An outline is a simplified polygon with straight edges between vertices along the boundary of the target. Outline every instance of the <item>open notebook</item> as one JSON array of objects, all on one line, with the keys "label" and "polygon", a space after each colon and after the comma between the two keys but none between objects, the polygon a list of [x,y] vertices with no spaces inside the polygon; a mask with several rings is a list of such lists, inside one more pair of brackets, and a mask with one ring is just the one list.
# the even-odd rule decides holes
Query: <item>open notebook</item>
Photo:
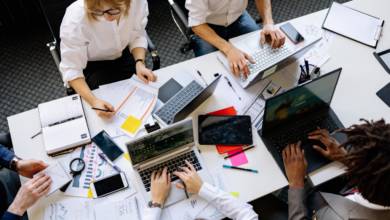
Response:
[{"label": "open notebook", "polygon": [[51,155],[86,144],[91,142],[91,139],[83,108],[79,94],[75,95],[69,96],[45,103],[39,104],[38,107],[42,130],[43,137],[46,151],[48,155]]}]

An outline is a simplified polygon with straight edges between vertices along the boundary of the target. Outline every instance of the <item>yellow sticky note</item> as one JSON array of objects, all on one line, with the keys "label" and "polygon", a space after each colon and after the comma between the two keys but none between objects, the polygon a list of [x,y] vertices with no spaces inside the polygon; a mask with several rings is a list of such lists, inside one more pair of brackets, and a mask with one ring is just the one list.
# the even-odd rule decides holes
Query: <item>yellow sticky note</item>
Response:
[{"label": "yellow sticky note", "polygon": [[239,193],[237,192],[229,192],[229,194],[230,194],[238,198],[239,198]]},{"label": "yellow sticky note", "polygon": [[122,124],[121,128],[133,134],[135,134],[137,130],[142,123],[142,121],[137,119],[130,115],[129,115],[125,122]]},{"label": "yellow sticky note", "polygon": [[[93,198],[93,195],[90,187],[88,193],[87,197],[92,198]],[[91,184],[93,181],[92,179]]]},{"label": "yellow sticky note", "polygon": [[130,162],[131,162],[129,156],[129,154],[127,153],[124,155],[126,159]]}]

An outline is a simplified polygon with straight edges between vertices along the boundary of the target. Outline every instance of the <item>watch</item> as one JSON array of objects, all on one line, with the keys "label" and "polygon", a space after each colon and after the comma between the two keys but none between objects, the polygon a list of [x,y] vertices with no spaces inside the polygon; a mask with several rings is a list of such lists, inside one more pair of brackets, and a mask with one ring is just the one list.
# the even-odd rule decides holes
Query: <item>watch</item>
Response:
[{"label": "watch", "polygon": [[137,64],[137,62],[142,62],[146,67],[146,64],[144,60],[143,59],[139,59],[135,61],[135,64]]},{"label": "watch", "polygon": [[159,208],[163,209],[163,205],[158,203],[151,200],[148,204],[149,208],[159,207]]},{"label": "watch", "polygon": [[21,160],[23,159],[17,156],[15,156],[10,162],[9,166],[10,170],[17,172],[17,163]]}]

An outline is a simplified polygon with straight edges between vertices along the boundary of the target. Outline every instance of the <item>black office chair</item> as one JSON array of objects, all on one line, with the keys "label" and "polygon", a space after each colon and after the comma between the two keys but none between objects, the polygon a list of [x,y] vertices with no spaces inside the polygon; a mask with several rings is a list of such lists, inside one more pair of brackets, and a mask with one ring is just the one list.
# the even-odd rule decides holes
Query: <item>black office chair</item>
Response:
[{"label": "black office chair", "polygon": [[[61,62],[60,43],[60,38],[59,36],[61,23],[66,11],[66,8],[76,0],[40,0],[41,8],[44,14],[49,27],[55,41],[47,44],[53,57],[55,63],[59,72],[62,80],[63,76],[59,68],[60,60]],[[153,61],[153,65],[152,70],[156,70],[160,68],[160,58],[157,49],[147,34],[148,48],[151,55]],[[68,95],[76,94],[75,93],[74,89],[69,85],[64,83]]]},{"label": "black office chair", "polygon": [[[171,12],[172,17],[174,21],[185,38],[186,39],[186,43],[182,44],[180,48],[181,53],[186,53],[186,51],[188,51],[192,50],[194,46],[196,41],[195,42],[196,35],[188,25],[188,16],[189,12],[185,7],[185,0],[168,0]],[[255,20],[256,23],[261,23],[262,21],[261,16],[260,18]],[[251,17],[247,11],[243,12],[245,13],[250,17]]]},{"label": "black office chair", "polygon": [[0,133],[0,144],[4,146],[9,149],[13,148],[12,140],[10,134],[11,133]]}]

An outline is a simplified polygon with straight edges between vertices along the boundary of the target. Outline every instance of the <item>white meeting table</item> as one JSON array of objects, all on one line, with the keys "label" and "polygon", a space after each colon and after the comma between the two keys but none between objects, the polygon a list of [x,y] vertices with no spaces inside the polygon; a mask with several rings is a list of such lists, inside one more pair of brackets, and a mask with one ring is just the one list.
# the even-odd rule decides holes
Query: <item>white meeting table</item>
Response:
[{"label": "white meeting table", "polygon": [[[337,35],[327,53],[332,57],[322,66],[327,72],[342,67],[342,73],[331,105],[345,127],[358,123],[360,118],[375,120],[383,118],[390,123],[390,109],[374,94],[390,81],[390,75],[385,71],[372,54],[375,49]],[[241,166],[258,170],[258,174],[229,169],[224,169],[225,174],[234,191],[239,193],[239,198],[244,201],[249,202],[287,186],[288,182],[269,153],[254,128],[253,131],[254,143],[258,146],[246,152],[249,163]],[[41,135],[31,140],[32,135],[41,130],[37,108],[7,118],[16,155],[24,159],[35,158],[50,164],[59,159],[47,156]],[[215,54],[215,52],[207,55],[193,59],[154,71],[158,78],[156,83],[160,86],[181,69],[185,69],[202,81],[196,70],[198,69],[209,83],[213,74],[226,70]],[[390,16],[388,9],[390,4],[388,0],[356,0],[345,4],[345,5],[383,19],[385,23],[377,49],[383,49],[390,46],[390,32],[389,28]],[[336,177],[344,172],[343,166],[339,163],[334,162],[308,175],[309,180],[313,185],[317,185]],[[193,117],[196,132],[197,128],[197,115],[203,114],[228,107],[219,91],[217,89],[213,95],[195,110],[189,117]],[[28,209],[29,219],[43,219],[44,213],[44,202],[77,199],[82,197],[66,196],[60,193],[56,193],[48,197],[42,197],[35,205]],[[208,169],[225,164],[230,164],[230,160],[224,160],[222,155],[218,154],[215,146],[207,146],[197,145]],[[97,116],[88,103],[83,100],[84,108],[87,120],[92,136],[102,130],[108,131],[107,121]],[[284,88],[290,88],[294,86],[278,72],[269,77]],[[327,10],[323,10],[318,12],[304,16],[321,23],[325,17]],[[129,162],[126,167],[120,167],[130,172],[134,184],[139,188],[138,184],[134,178],[133,171]],[[297,27],[303,17],[288,21]],[[28,179],[21,176],[21,184],[27,183]],[[92,91],[96,96],[100,97],[99,89]],[[137,136],[145,135],[147,131],[141,131]],[[126,136],[125,142],[132,140]],[[197,133],[194,140],[198,140]]]}]

